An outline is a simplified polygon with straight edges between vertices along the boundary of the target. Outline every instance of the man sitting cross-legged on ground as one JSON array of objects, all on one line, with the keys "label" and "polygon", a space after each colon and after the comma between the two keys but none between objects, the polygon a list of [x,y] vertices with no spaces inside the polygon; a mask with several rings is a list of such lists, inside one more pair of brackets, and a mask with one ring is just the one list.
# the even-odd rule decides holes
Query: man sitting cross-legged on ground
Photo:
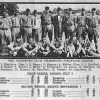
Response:
[{"label": "man sitting cross-legged on ground", "polygon": [[67,38],[66,43],[68,42],[68,43],[65,48],[65,51],[66,57],[73,57],[74,56],[75,48],[73,41],[70,39],[69,42]]},{"label": "man sitting cross-legged on ground", "polygon": [[28,43],[27,43],[22,46],[23,52],[23,56],[28,57],[36,57],[36,55],[38,51],[38,45],[35,40],[36,39],[30,38]]},{"label": "man sitting cross-legged on ground", "polygon": [[23,44],[23,40],[19,38],[17,38],[16,42],[9,43],[11,44],[7,46],[9,48],[9,52],[10,56],[19,56],[20,53],[19,53],[21,49]]},{"label": "man sitting cross-legged on ground", "polygon": [[49,57],[50,53],[50,42],[46,39],[48,38],[43,38],[39,43],[39,48],[38,57]]},{"label": "man sitting cross-legged on ground", "polygon": [[65,41],[64,46],[64,50],[66,57],[79,57],[81,49],[81,45],[78,40],[77,40],[75,36],[74,36],[70,38]]},{"label": "man sitting cross-legged on ground", "polygon": [[82,48],[81,49],[81,54],[80,52],[81,57],[100,57],[100,55],[95,52],[97,51],[93,50],[93,48],[91,46],[91,42],[89,41],[88,34],[82,34],[82,38],[80,39],[80,43]]},{"label": "man sitting cross-legged on ground", "polygon": [[82,48],[81,49],[81,56],[90,56],[91,55],[91,51],[92,49],[90,47],[90,42],[88,36],[89,35],[85,32],[86,33],[82,33],[82,38],[81,36],[80,43]]},{"label": "man sitting cross-legged on ground", "polygon": [[62,57],[63,55],[63,53],[64,43],[63,43],[61,38],[59,38],[55,39],[54,41],[52,41],[50,45],[51,49],[51,55],[54,57]]}]

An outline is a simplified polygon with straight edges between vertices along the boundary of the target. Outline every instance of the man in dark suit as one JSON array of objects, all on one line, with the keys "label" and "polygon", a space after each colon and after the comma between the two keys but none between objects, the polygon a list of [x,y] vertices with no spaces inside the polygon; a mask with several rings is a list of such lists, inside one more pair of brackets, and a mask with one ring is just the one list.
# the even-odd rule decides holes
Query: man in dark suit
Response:
[{"label": "man in dark suit", "polygon": [[57,11],[57,15],[55,16],[54,17],[53,23],[54,27],[54,33],[55,39],[59,38],[62,39],[62,22],[63,16],[61,16],[61,8],[58,7]]},{"label": "man in dark suit", "polygon": [[52,26],[53,20],[53,16],[49,13],[50,11],[49,12],[49,7],[45,7],[45,14],[44,12],[41,16],[41,20],[42,30],[42,38],[46,38],[48,35],[50,42],[51,42],[53,38],[52,39],[53,35],[53,24]]},{"label": "man in dark suit", "polygon": [[65,37],[71,37],[76,36],[76,16],[77,15],[73,14],[73,11],[70,7],[69,9],[69,13],[67,17],[66,25],[65,29],[66,27]]}]

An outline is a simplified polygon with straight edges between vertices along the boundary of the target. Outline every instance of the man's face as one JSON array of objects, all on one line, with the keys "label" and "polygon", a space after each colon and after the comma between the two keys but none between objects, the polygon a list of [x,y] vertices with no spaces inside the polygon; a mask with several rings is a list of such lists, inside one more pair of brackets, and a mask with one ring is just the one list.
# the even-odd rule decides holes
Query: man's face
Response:
[{"label": "man's face", "polygon": [[72,46],[73,46],[73,41],[71,41],[69,45]]},{"label": "man's face", "polygon": [[16,44],[17,42],[20,46],[23,42],[23,39],[19,38],[16,40]]},{"label": "man's face", "polygon": [[16,16],[20,13],[17,12],[16,11],[14,15],[16,15]]},{"label": "man's face", "polygon": [[82,14],[85,14],[85,11],[82,11]]},{"label": "man's face", "polygon": [[91,12],[94,14],[96,13],[96,10]]},{"label": "man's face", "polygon": [[34,13],[34,16],[38,15],[36,14],[38,13]]},{"label": "man's face", "polygon": [[33,38],[30,38],[29,41],[30,44],[33,44],[34,42]]},{"label": "man's face", "polygon": [[76,37],[73,37],[73,41],[77,40],[76,39]]},{"label": "man's face", "polygon": [[26,11],[26,15],[29,15],[30,13],[30,11]]},{"label": "man's face", "polygon": [[8,13],[7,12],[3,12],[3,16],[6,17],[8,16]]},{"label": "man's face", "polygon": [[49,10],[46,10],[47,15],[49,12]]},{"label": "man's face", "polygon": [[58,11],[58,15],[61,15],[61,11]]},{"label": "man's face", "polygon": [[23,44],[23,39],[21,39],[20,42],[20,44]]},{"label": "man's face", "polygon": [[69,14],[72,14],[72,11],[69,11]]},{"label": "man's face", "polygon": [[43,39],[43,43],[45,44],[46,43],[46,39]]}]

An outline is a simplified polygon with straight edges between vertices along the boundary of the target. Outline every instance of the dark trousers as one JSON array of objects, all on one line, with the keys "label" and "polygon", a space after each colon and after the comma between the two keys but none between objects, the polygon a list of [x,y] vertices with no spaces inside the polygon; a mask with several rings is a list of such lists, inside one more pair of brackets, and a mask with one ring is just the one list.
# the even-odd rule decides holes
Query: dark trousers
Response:
[{"label": "dark trousers", "polygon": [[42,25],[42,38],[46,38],[48,34],[48,36],[50,41],[52,41],[53,35],[53,25],[51,24],[47,25]]},{"label": "dark trousers", "polygon": [[29,38],[32,37],[32,28],[22,28],[21,31],[21,35],[23,39],[24,42],[29,42]]},{"label": "dark trousers", "polygon": [[80,39],[84,33],[85,34],[87,32],[86,27],[84,27],[78,26],[77,29],[77,34],[76,35],[77,39]]},{"label": "dark trousers", "polygon": [[75,27],[73,24],[72,26],[68,26],[64,29],[65,31],[65,37],[67,38],[71,37],[76,36],[76,32]]},{"label": "dark trousers", "polygon": [[95,48],[98,52],[98,43],[99,33],[98,35],[97,30],[98,29],[89,27],[88,32],[88,36],[90,43],[91,41],[91,44],[93,39],[95,44]]},{"label": "dark trousers", "polygon": [[89,28],[88,32],[88,36],[91,43],[93,39],[95,43],[97,43],[99,36],[97,32],[96,28]]},{"label": "dark trousers", "polygon": [[34,41],[39,42],[41,38],[40,29],[32,29],[32,37],[36,40]]},{"label": "dark trousers", "polygon": [[63,35],[62,29],[60,29],[58,25],[55,25],[54,28],[54,35],[55,39],[59,39],[58,38],[62,39],[62,33]]}]

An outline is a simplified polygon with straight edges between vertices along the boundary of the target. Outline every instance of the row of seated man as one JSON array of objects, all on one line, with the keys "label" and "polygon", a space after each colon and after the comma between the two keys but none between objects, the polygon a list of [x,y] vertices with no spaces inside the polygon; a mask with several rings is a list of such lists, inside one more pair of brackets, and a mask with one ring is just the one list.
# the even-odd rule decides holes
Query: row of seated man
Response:
[{"label": "row of seated man", "polygon": [[34,38],[30,37],[28,43],[24,43],[22,38],[17,38],[16,42],[9,43],[11,44],[9,45],[5,45],[5,46],[2,51],[1,56],[16,57],[67,57],[65,58],[70,57],[86,57],[95,56],[96,54],[92,48],[91,49],[89,38],[88,40],[88,36],[87,34],[83,34],[83,36],[78,40],[76,36],[74,36],[70,37],[65,40],[64,41],[59,38],[55,39],[50,42],[48,38],[49,37],[43,38],[38,42],[36,42]]}]

